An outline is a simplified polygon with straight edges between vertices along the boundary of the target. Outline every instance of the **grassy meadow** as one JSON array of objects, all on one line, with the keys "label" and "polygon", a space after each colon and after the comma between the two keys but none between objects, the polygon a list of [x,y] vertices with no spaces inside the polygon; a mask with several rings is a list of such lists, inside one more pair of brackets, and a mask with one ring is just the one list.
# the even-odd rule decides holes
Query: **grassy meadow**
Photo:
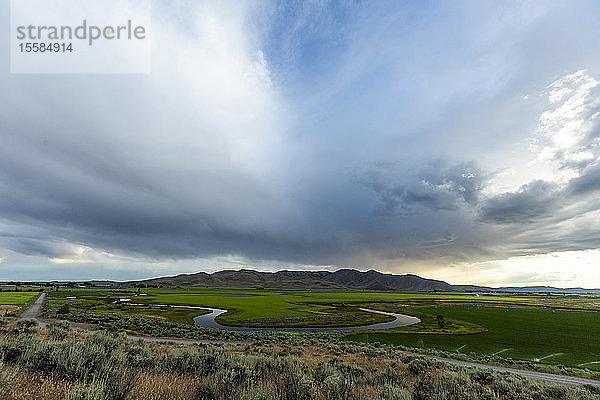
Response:
[{"label": "grassy meadow", "polygon": [[20,311],[20,310],[26,307],[35,301],[41,292],[23,291],[16,291],[6,290],[4,291],[0,291],[0,316],[15,317]]},{"label": "grassy meadow", "polygon": [[20,306],[25,304],[33,298],[37,298],[40,293],[38,292],[26,292],[18,291],[20,292],[6,291],[0,291],[0,305],[16,305]]},{"label": "grassy meadow", "polygon": [[[192,317],[205,312],[197,309],[173,308],[168,305],[222,308],[229,311],[216,319],[222,324],[240,326],[300,327],[317,326],[353,326],[386,321],[392,317],[359,311],[358,306],[418,316],[423,322],[411,326],[384,331],[364,331],[347,335],[346,340],[362,342],[377,342],[416,348],[426,348],[466,354],[470,353],[523,360],[539,363],[600,370],[600,298],[596,296],[560,296],[448,293],[426,293],[313,290],[203,289],[119,289],[62,289],[48,293],[48,302],[63,315],[73,309],[107,315],[156,317],[171,323],[192,325]],[[129,299],[138,306],[123,304],[122,299]]]},{"label": "grassy meadow", "polygon": [[[161,305],[200,306],[227,309],[229,312],[220,316],[217,321],[225,325],[240,326],[348,326],[387,321],[390,317],[359,311],[355,305],[368,304],[373,308],[377,308],[377,303],[385,304],[392,303],[420,304],[426,302],[467,302],[503,304],[516,304],[528,301],[527,298],[490,295],[449,294],[434,294],[395,292],[278,290],[228,289],[144,289],[139,296],[136,290],[90,289],[62,289],[57,292],[50,292],[49,298],[77,307],[85,307],[102,312],[140,313],[147,314],[153,309],[155,314],[171,319],[166,309],[161,310]],[[120,304],[120,299],[130,298],[132,303],[145,304],[147,309]]]},{"label": "grassy meadow", "polygon": [[363,342],[376,342],[415,347],[435,348],[454,352],[486,354],[550,364],[559,364],[600,370],[600,312],[573,311],[515,307],[510,308],[473,305],[457,305],[455,306],[431,306],[418,308],[418,312],[439,315],[449,318],[465,320],[486,328],[485,332],[467,335],[459,335],[388,333],[361,333],[349,335],[346,339]]}]

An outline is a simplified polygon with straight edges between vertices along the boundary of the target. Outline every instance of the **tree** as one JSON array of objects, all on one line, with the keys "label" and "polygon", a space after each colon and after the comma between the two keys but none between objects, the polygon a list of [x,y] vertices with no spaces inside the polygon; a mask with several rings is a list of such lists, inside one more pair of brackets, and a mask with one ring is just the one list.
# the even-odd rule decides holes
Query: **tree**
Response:
[{"label": "tree", "polygon": [[70,308],[68,304],[67,303],[63,303],[57,311],[58,314],[64,315],[69,313],[70,312]]},{"label": "tree", "polygon": [[444,328],[445,323],[443,315],[437,315],[436,317],[438,325],[440,329]]}]

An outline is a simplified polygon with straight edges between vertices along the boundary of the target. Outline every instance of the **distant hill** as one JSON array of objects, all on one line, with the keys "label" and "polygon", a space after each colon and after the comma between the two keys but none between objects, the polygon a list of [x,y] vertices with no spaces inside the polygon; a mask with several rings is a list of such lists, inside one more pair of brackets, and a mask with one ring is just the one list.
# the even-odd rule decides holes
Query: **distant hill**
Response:
[{"label": "distant hill", "polygon": [[411,274],[398,275],[386,274],[373,270],[363,272],[352,269],[341,269],[334,272],[324,271],[292,271],[284,270],[276,272],[260,272],[246,269],[236,270],[227,270],[211,273],[200,272],[192,274],[182,274],[171,277],[164,277],[132,282],[127,284],[167,287],[228,287],[251,288],[340,289],[378,290],[435,291],[488,292],[492,291],[503,292],[544,293],[569,293],[578,294],[589,293],[600,294],[600,289],[583,289],[579,288],[563,289],[544,286],[494,288],[472,285],[452,285],[444,281],[424,278]]},{"label": "distant hill", "polygon": [[[306,272],[311,277],[334,284],[340,287],[355,289],[382,290],[433,291],[431,290],[445,291],[450,291],[454,290],[453,286],[443,281],[423,278],[416,275],[408,274],[402,275],[384,274],[374,270],[370,270],[366,272],[362,272],[352,269],[341,269],[334,272]],[[303,272],[301,271],[281,271],[274,273],[290,277]]]},{"label": "distant hill", "polygon": [[600,294],[600,289],[587,289],[578,287],[574,288],[558,288],[547,286],[528,286],[524,287],[503,287],[495,289],[490,289],[493,291],[509,292],[522,293],[549,293],[572,294]]},{"label": "distant hill", "polygon": [[335,272],[323,271],[293,271],[263,272],[243,269],[238,271],[229,270],[221,271],[210,274],[203,272],[144,280],[130,283],[134,283],[163,286],[200,287],[221,287],[308,288],[322,289],[333,288],[344,289],[395,290],[428,291],[434,290],[445,291],[455,290],[452,285],[442,281],[422,278],[415,275],[399,275],[385,274],[372,270],[365,272],[349,269],[341,269]]},{"label": "distant hill", "polygon": [[192,274],[181,274],[176,276],[157,278],[135,282],[138,283],[171,287],[175,286],[188,287],[229,287],[252,288],[260,287],[269,288],[344,288],[337,284],[315,278],[307,274],[303,274],[295,276],[289,276],[280,272],[276,273],[269,273],[243,269],[238,271],[228,270],[221,271],[210,274],[204,272],[200,272]]}]

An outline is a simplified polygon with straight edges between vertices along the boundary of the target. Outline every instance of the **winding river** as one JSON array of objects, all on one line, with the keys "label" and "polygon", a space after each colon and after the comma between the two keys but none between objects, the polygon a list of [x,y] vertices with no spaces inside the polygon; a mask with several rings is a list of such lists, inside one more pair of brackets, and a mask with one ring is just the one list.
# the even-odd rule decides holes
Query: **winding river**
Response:
[{"label": "winding river", "polygon": [[[166,307],[195,309],[210,310],[211,312],[206,314],[197,316],[193,318],[195,325],[210,328],[217,328],[227,330],[260,331],[337,331],[346,331],[372,329],[380,330],[407,326],[422,322],[419,318],[402,314],[388,312],[358,307],[362,311],[386,315],[396,318],[391,321],[366,325],[337,327],[251,327],[222,325],[215,320],[218,316],[227,312],[227,310],[200,306],[173,305],[161,304],[152,304],[153,306]],[[147,306],[150,304],[138,303],[131,303],[129,299],[117,299],[114,303],[133,306]]]},{"label": "winding river", "polygon": [[335,327],[254,327],[232,326],[222,325],[216,321],[216,317],[228,311],[227,310],[205,307],[201,307],[211,311],[211,313],[194,317],[194,323],[199,326],[211,328],[216,328],[228,330],[261,331],[343,331],[373,329],[380,330],[406,326],[422,322],[419,318],[402,314],[386,312],[365,308],[358,308],[362,311],[392,316],[396,318],[392,321],[359,326]]}]

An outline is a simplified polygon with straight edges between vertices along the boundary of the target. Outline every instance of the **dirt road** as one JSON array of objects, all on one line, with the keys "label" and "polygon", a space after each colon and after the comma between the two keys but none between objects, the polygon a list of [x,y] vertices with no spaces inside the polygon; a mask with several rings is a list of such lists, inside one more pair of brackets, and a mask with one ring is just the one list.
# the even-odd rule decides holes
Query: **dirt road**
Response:
[{"label": "dirt road", "polygon": [[569,376],[546,373],[534,371],[490,365],[464,361],[447,358],[423,355],[415,353],[409,353],[416,355],[449,363],[460,366],[480,368],[493,370],[499,372],[507,372],[523,376],[532,379],[541,380],[554,383],[566,384],[573,386],[583,385],[585,384],[600,387],[600,381],[589,379]]},{"label": "dirt road", "polygon": [[36,319],[40,315],[41,309],[46,294],[44,291],[35,302],[27,309],[20,315],[19,320],[25,319],[28,318],[32,318]]}]

